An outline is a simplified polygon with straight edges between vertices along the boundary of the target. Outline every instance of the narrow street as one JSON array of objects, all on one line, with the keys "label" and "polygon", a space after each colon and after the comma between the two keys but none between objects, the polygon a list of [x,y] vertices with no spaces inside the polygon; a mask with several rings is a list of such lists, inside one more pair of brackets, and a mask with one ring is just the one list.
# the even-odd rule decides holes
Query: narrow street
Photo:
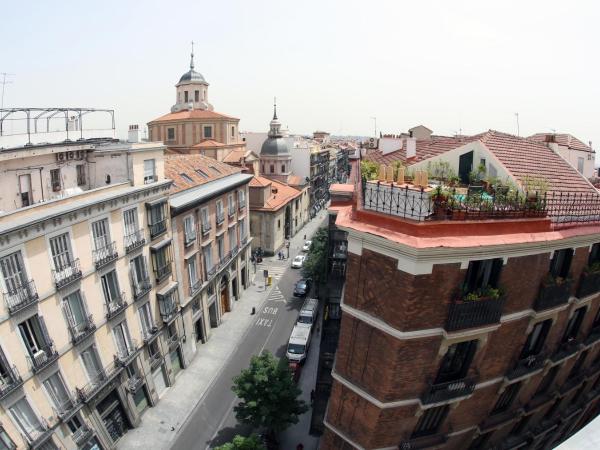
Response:
[{"label": "narrow street", "polygon": [[[200,403],[196,407],[171,444],[173,449],[208,449],[228,442],[237,434],[249,434],[252,430],[237,423],[233,410],[237,398],[231,389],[233,377],[249,365],[251,356],[266,350],[281,358],[285,356],[285,350],[290,333],[304,300],[292,297],[293,286],[301,276],[300,270],[290,268],[291,261],[295,255],[301,252],[300,244],[304,231],[300,230],[300,239],[292,239],[289,258],[281,262],[276,258],[265,258],[262,264],[258,265],[255,283],[259,284],[263,281],[260,275],[263,269],[269,270],[269,274],[274,276],[273,286],[267,298],[257,311],[256,318],[246,332],[235,352],[229,359]],[[315,338],[308,357],[319,356]],[[326,215],[319,215],[315,220],[322,222],[321,226],[326,224]],[[309,373],[307,369],[302,375],[304,379]]]}]

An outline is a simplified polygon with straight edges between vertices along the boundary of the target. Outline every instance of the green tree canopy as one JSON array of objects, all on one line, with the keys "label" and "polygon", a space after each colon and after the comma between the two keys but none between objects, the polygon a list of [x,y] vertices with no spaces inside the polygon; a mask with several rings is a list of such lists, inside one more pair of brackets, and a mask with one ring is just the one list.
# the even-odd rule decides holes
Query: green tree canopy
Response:
[{"label": "green tree canopy", "polygon": [[240,435],[236,435],[232,441],[214,449],[217,450],[266,450],[257,435],[253,435],[246,437]]},{"label": "green tree canopy", "polygon": [[365,177],[368,180],[372,180],[377,179],[379,168],[379,164],[368,160],[362,160],[361,163],[361,175]]},{"label": "green tree canopy", "polygon": [[312,238],[312,243],[307,257],[303,264],[302,273],[306,278],[311,278],[317,282],[325,281],[327,273],[328,243],[328,232],[326,228],[320,228]]},{"label": "green tree canopy", "polygon": [[252,357],[249,368],[244,370],[233,379],[234,383],[232,389],[241,400],[234,409],[237,420],[242,423],[251,425],[256,429],[263,427],[272,432],[279,432],[285,429],[290,425],[298,422],[298,416],[309,410],[306,403],[298,397],[302,391],[293,383],[291,372],[285,361],[280,361],[267,351],[260,355]]}]

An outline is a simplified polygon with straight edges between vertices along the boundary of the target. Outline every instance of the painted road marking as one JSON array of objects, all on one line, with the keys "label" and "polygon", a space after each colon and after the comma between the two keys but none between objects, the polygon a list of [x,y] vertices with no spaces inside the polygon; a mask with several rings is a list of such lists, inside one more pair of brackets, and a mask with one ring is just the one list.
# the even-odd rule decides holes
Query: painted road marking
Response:
[{"label": "painted road marking", "polygon": [[273,323],[273,320],[271,319],[264,318],[260,318],[256,321],[255,326],[265,327],[269,328],[272,327]]},{"label": "painted road marking", "polygon": [[268,306],[263,309],[263,314],[269,314],[273,315],[277,314],[278,308],[276,307],[268,307]]}]

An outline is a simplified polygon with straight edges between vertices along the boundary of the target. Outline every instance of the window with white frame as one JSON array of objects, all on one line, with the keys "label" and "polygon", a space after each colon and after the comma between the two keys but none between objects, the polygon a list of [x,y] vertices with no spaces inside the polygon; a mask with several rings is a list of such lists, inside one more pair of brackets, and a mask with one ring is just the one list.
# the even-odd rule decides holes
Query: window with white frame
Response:
[{"label": "window with white frame", "polygon": [[2,426],[0,423],[0,449],[3,450],[13,450],[17,448],[15,443],[14,442]]},{"label": "window with white frame", "polygon": [[151,285],[148,272],[146,260],[143,255],[139,255],[131,260],[130,263],[131,279],[134,291],[134,295],[137,296],[150,289]]},{"label": "window with white frame", "polygon": [[236,227],[235,226],[230,227],[228,231],[229,247],[232,251],[236,249],[238,244],[237,241]]},{"label": "window with white frame", "polygon": [[47,378],[43,383],[46,390],[53,403],[56,410],[61,414],[67,412],[74,406],[74,402],[72,398],[69,394],[60,372],[56,372]]},{"label": "window with white frame", "polygon": [[101,219],[92,223],[92,234],[94,245],[95,251],[100,251],[106,249],[110,243],[110,235],[109,230],[108,219]]},{"label": "window with white frame", "polygon": [[106,304],[108,308],[109,312],[111,312],[117,309],[121,306],[123,299],[120,291],[116,270],[112,270],[101,276],[101,284]]},{"label": "window with white frame", "polygon": [[577,160],[577,169],[579,172],[583,174],[584,170],[584,165],[585,161],[583,157],[578,157]]},{"label": "window with white frame", "polygon": [[212,271],[213,267],[212,250],[212,245],[207,245],[202,249],[204,260],[204,266],[206,271],[206,275],[208,278],[208,274]]},{"label": "window with white frame", "polygon": [[113,333],[115,340],[117,351],[117,355],[121,360],[125,359],[132,355],[135,349],[132,341],[130,336],[127,324],[125,319],[113,328]]},{"label": "window with white frame", "polygon": [[149,336],[154,333],[155,327],[154,321],[152,317],[149,301],[144,304],[137,310],[139,311],[140,319],[142,327],[142,333],[145,338]]},{"label": "window with white frame", "polygon": [[195,220],[193,215],[189,215],[184,218],[184,241],[185,245],[190,245],[196,238]]},{"label": "window with white frame", "polygon": [[225,253],[224,249],[225,249],[224,243],[224,239],[223,235],[222,235],[217,238],[217,242],[218,256],[219,262],[222,262],[224,258]]},{"label": "window with white frame", "polygon": [[30,442],[38,437],[44,432],[44,426],[31,407],[26,397],[23,397],[13,404],[9,409],[10,413],[20,430],[27,438]]},{"label": "window with white frame", "polygon": [[144,160],[144,184],[148,184],[157,181],[155,166],[155,159],[147,159],[149,160]]},{"label": "window with white frame", "polygon": [[212,128],[212,126],[204,126],[203,129],[203,136],[205,139],[209,139],[213,137]]},{"label": "window with white frame", "polygon": [[202,231],[204,235],[205,234],[209,232],[211,228],[210,220],[209,211],[208,207],[204,207],[200,210],[201,220]]},{"label": "window with white frame", "polygon": [[86,332],[88,328],[90,320],[88,316],[87,309],[79,290],[77,290],[63,298],[62,306],[69,325],[75,336],[82,333]]},{"label": "window with white frame", "polygon": [[188,276],[190,289],[190,295],[198,289],[200,285],[198,277],[197,264],[197,260],[196,255],[191,256],[187,261]]},{"label": "window with white frame", "polygon": [[243,219],[238,222],[239,223],[240,231],[240,240],[242,240],[246,238],[246,223],[245,219]]},{"label": "window with white frame", "polygon": [[81,352],[81,358],[86,372],[90,380],[94,382],[101,378],[104,374],[102,366],[101,361],[94,343]]},{"label": "window with white frame", "polygon": [[135,236],[139,229],[138,220],[138,212],[137,208],[130,208],[132,209],[125,210],[123,214],[124,221],[124,225],[125,245],[127,246],[131,245],[141,238],[141,236]]},{"label": "window with white frame", "polygon": [[216,219],[218,225],[224,221],[224,216],[223,203],[221,199],[220,199],[216,201]]},{"label": "window with white frame", "polygon": [[241,209],[245,207],[245,191],[243,190],[239,190],[238,193],[238,200],[239,208]]},{"label": "window with white frame", "polygon": [[70,244],[69,233],[65,233],[54,237],[49,240],[51,252],[54,268],[58,271],[64,270],[72,265],[73,259]]},{"label": "window with white frame", "polygon": [[1,269],[4,282],[5,292],[5,299],[8,294],[9,297],[20,294],[28,284],[28,280],[24,265],[23,259],[20,251],[18,251],[0,258],[0,269]]},{"label": "window with white frame", "polygon": [[229,216],[233,216],[235,212],[235,204],[234,195],[233,193],[229,193],[228,196],[228,212]]}]

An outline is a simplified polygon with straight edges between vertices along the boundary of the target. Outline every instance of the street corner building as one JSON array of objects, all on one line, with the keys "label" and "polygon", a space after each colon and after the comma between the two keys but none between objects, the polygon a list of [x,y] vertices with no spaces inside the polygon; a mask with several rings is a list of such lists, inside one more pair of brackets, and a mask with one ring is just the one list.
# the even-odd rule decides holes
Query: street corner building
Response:
[{"label": "street corner building", "polygon": [[[591,421],[599,413],[600,381],[600,195],[579,169],[553,148],[554,140],[529,139],[492,131],[473,136],[439,137],[422,127],[406,135],[394,136],[394,148],[376,144],[362,150],[363,158],[381,164],[374,180],[360,177],[359,161],[355,161],[349,185],[332,185],[332,208],[336,229],[347,233],[347,263],[341,303],[342,319],[321,449],[507,449],[526,448],[545,449],[554,447]],[[448,188],[444,179],[428,179],[433,165],[443,163],[457,171],[459,177]],[[506,186],[482,187],[469,173],[478,167],[505,181]],[[532,177],[545,178],[544,192],[530,192]]]}]

